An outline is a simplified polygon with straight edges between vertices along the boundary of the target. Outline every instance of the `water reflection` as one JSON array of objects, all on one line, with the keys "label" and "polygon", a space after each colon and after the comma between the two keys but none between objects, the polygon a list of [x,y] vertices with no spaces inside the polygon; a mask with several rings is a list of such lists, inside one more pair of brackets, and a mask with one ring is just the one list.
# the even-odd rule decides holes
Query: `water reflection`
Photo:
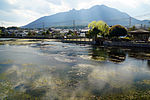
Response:
[{"label": "water reflection", "polygon": [[91,51],[92,53],[92,59],[99,61],[104,61],[108,60],[115,63],[119,63],[124,62],[126,58],[126,54],[125,51],[121,50],[123,49],[117,48],[107,48],[94,46],[93,47]]},{"label": "water reflection", "polygon": [[148,60],[147,63],[149,70],[150,68],[150,60]]},{"label": "water reflection", "polygon": [[125,61],[126,57],[126,55],[124,51],[120,49],[116,48],[111,48],[108,54],[109,54],[109,60],[116,63],[120,63]]},{"label": "water reflection", "polygon": [[133,48],[128,51],[129,57],[132,57],[136,59],[145,60],[150,60],[150,50],[147,48],[142,48],[144,49],[140,48]]},{"label": "water reflection", "polygon": [[97,46],[93,46],[91,51],[92,57],[92,59],[99,61],[103,61],[107,60],[108,56],[107,49],[98,47]]},{"label": "water reflection", "polygon": [[[149,58],[149,51],[135,50],[131,48],[119,48],[101,47],[86,45],[67,44],[59,42],[53,42],[46,40],[29,40],[30,44],[23,42],[24,40],[18,39],[17,42],[10,41],[8,44],[8,41],[2,42],[4,44],[0,46],[0,56],[1,54],[0,63],[0,99],[17,100],[27,99],[54,100],[88,100],[99,99],[106,100],[110,99],[114,100],[121,99],[144,99],[150,97],[149,93],[150,89],[150,70],[148,70],[150,63]],[[8,45],[10,43],[14,45]]]}]

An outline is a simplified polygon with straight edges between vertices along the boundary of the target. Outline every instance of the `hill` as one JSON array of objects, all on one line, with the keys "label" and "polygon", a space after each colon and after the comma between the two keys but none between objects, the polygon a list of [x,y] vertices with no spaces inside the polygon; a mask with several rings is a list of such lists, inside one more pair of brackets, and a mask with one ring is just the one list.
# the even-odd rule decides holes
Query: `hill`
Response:
[{"label": "hill", "polygon": [[[69,26],[73,25],[73,20],[74,20],[76,25],[86,25],[92,21],[97,20],[95,21],[101,20],[105,21],[108,25],[112,25],[119,24],[126,26],[129,26],[129,20],[130,16],[126,13],[120,11],[116,9],[108,7],[104,5],[97,5],[88,9],[84,9],[78,10],[73,9],[67,12],[63,12],[48,16],[45,16],[38,19],[32,22],[27,25],[23,26],[23,28],[38,28],[54,26]],[[132,18],[132,25],[137,24],[148,24],[149,21],[141,21],[134,18]]]}]

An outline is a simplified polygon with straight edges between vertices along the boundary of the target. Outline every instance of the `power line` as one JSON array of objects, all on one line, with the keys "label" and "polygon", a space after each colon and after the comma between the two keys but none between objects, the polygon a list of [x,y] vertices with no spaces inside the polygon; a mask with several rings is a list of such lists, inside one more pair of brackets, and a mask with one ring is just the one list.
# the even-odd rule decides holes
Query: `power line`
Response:
[{"label": "power line", "polygon": [[131,27],[131,20],[132,18],[130,16],[129,21],[129,27]]},{"label": "power line", "polygon": [[75,20],[73,20],[73,22],[74,32],[75,34]]},{"label": "power line", "polygon": [[[129,16],[127,17],[117,18],[111,19],[105,18],[105,20],[103,21],[109,22],[107,21],[111,22],[118,21],[123,21],[121,20],[125,21],[129,20],[129,28],[132,24],[132,19],[135,17],[143,17],[141,16],[145,17],[143,16],[149,16],[150,14],[150,13],[145,13],[147,14],[143,14],[130,17]],[[50,23],[51,25],[56,24],[54,25],[59,24],[64,24],[69,22],[71,25],[72,20],[68,20],[66,21],[58,22],[54,22]],[[73,26],[75,31],[75,22],[85,22],[86,23],[90,21],[84,20],[73,20]],[[46,26],[44,22],[39,22],[41,23],[31,24],[33,26],[37,26],[39,24],[40,26],[40,24],[44,26],[42,26],[44,30],[45,25]]]},{"label": "power line", "polygon": [[144,14],[135,16],[133,17],[139,17],[146,16],[150,15],[150,13],[148,13]]}]

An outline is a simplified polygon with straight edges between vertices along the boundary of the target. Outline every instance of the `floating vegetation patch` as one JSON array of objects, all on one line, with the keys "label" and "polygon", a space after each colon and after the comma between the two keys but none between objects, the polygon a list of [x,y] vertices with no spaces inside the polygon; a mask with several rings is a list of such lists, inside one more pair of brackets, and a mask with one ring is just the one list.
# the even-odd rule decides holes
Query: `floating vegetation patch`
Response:
[{"label": "floating vegetation patch", "polygon": [[8,60],[1,62],[0,63],[1,64],[13,64],[15,62],[12,60],[8,59]]},{"label": "floating vegetation patch", "polygon": [[143,81],[139,81],[135,83],[135,88],[140,91],[149,91],[150,89],[150,80],[141,80]]},{"label": "floating vegetation patch", "polygon": [[70,71],[69,69],[67,74],[68,78],[68,84],[67,82],[68,86],[68,87],[73,88],[79,87],[81,84],[81,83],[85,83],[87,80],[88,75],[91,71],[91,69],[93,66],[86,64],[78,64],[78,65],[71,67]]},{"label": "floating vegetation patch", "polygon": [[138,83],[143,84],[150,85],[150,80],[142,80],[144,81]]},{"label": "floating vegetation patch", "polygon": [[[12,84],[8,81],[0,79],[0,99],[3,99],[6,98],[10,94],[14,92],[13,90]],[[1,75],[0,75],[1,76]],[[0,78],[1,78],[1,77]]]},{"label": "floating vegetation patch", "polygon": [[25,63],[27,64],[22,64],[22,66],[35,66],[37,64],[29,63]]},{"label": "floating vegetation patch", "polygon": [[42,76],[37,79],[35,80],[34,81],[32,84],[33,89],[34,88],[45,87],[51,87],[53,85],[52,80],[52,79],[49,75],[48,77],[46,76]]},{"label": "floating vegetation patch", "polygon": [[12,45],[27,45],[39,43],[45,42],[50,40],[44,39],[13,39],[11,40],[4,40],[2,41],[1,39],[0,44],[7,45],[5,44]]},{"label": "floating vegetation patch", "polygon": [[100,100],[149,100],[150,98],[150,91],[144,91],[146,92],[138,91],[128,91],[130,92],[124,93],[111,94],[100,96],[102,97],[98,97],[99,99]]}]

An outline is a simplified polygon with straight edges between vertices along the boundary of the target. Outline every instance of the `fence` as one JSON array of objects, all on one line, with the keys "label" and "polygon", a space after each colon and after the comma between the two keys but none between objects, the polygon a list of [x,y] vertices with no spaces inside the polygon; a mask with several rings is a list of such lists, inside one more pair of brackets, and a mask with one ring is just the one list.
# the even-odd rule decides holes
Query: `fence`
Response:
[{"label": "fence", "polygon": [[66,37],[68,38],[64,38],[63,37],[62,42],[69,43],[73,43],[86,44],[94,44],[93,40],[91,38],[81,37]]}]

